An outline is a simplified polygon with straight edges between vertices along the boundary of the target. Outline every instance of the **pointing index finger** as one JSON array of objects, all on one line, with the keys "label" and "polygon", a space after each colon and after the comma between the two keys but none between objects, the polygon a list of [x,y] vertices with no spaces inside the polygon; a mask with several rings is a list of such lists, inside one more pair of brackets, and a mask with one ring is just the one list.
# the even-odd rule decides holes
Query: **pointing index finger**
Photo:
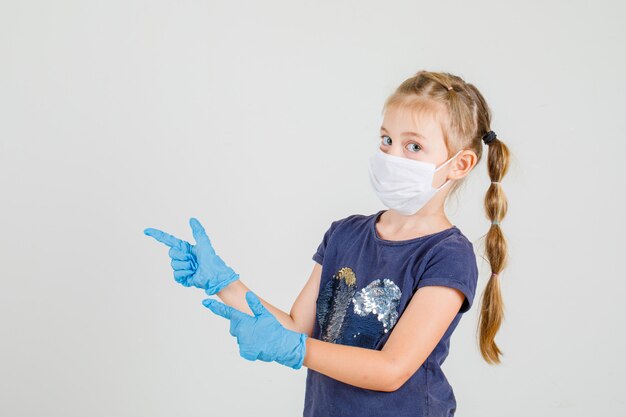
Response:
[{"label": "pointing index finger", "polygon": [[144,230],[144,234],[148,235],[165,244],[170,247],[176,247],[182,249],[182,243],[183,241],[179,239],[174,236],[160,230],[152,228],[147,228]]}]

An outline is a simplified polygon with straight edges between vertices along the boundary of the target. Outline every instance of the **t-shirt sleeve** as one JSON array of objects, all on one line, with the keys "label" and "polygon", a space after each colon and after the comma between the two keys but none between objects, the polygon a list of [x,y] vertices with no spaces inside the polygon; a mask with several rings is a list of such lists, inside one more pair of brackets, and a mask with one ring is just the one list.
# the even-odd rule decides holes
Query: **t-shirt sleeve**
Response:
[{"label": "t-shirt sleeve", "polygon": [[423,273],[417,283],[417,289],[426,286],[445,286],[455,288],[463,292],[465,298],[459,312],[464,313],[471,308],[476,290],[478,277],[478,271],[475,253],[471,242],[461,236],[451,236],[438,244],[432,248],[432,256],[428,259],[426,267]]},{"label": "t-shirt sleeve", "polygon": [[323,260],[326,249],[331,239],[333,234],[341,220],[337,220],[332,222],[330,226],[325,233],[322,240],[317,249],[315,253],[313,254],[312,259],[320,264],[323,264]]}]

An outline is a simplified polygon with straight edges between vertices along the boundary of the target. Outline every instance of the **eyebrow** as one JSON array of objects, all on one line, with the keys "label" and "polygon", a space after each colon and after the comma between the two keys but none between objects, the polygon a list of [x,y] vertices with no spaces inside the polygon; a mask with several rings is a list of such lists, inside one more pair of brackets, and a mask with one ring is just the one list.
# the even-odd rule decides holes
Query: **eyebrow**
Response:
[{"label": "eyebrow", "polygon": [[[420,132],[406,131],[408,132],[403,132],[402,135],[416,137],[418,137],[422,139],[427,140],[424,136],[419,133]],[[381,126],[380,130],[385,132],[390,133],[382,126]]]}]

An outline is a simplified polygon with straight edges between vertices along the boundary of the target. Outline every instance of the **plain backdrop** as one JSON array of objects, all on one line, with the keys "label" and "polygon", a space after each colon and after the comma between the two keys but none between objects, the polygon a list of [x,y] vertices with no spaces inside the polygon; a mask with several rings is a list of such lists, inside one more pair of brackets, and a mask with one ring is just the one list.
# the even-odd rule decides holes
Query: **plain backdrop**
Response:
[{"label": "plain backdrop", "polygon": [[414,1],[252,2],[202,1],[0,1],[0,416],[296,416],[302,413],[306,371],[241,358],[226,321],[202,306],[203,292],[174,282],[166,247],[143,234],[144,227],[155,227],[194,243],[188,221],[193,215],[203,223],[217,252],[252,290],[287,312],[313,269],[312,256],[331,222],[355,213],[372,214],[383,207],[369,186],[366,163],[377,143],[383,101],[399,83],[421,69],[455,73],[480,88],[493,112],[493,129],[512,151],[511,169],[501,184],[509,200],[509,211],[501,226],[510,244],[510,261],[501,278],[506,317],[496,340],[504,354],[501,366],[488,365],[479,354],[476,333],[480,298],[490,271],[484,255],[484,235],[490,227],[482,203],[489,184],[484,158],[448,205],[448,216],[474,244],[481,273],[474,308],[465,315],[452,338],[451,352],[443,367],[456,395],[459,417],[616,415],[624,408],[625,340],[624,194],[625,62],[624,2],[615,1],[437,2]]}]

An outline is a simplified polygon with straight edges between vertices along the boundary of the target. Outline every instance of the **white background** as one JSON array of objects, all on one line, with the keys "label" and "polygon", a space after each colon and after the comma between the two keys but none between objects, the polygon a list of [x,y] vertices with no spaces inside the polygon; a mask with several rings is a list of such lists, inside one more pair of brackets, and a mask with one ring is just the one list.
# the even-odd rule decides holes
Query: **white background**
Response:
[{"label": "white background", "polygon": [[510,244],[510,263],[501,276],[506,317],[496,341],[504,353],[502,365],[490,366],[481,358],[476,340],[477,311],[489,272],[482,238],[489,226],[482,204],[488,185],[484,158],[448,207],[449,217],[475,245],[481,273],[475,305],[457,327],[444,369],[458,400],[457,416],[567,416],[616,415],[623,409],[625,250],[624,158],[625,36],[622,1],[433,2],[407,1],[259,2],[191,1],[1,1],[0,5],[0,414],[4,416],[115,416],[302,415],[306,370],[241,358],[227,322],[202,306],[203,292],[174,283],[166,247],[143,234],[144,227],[159,228],[194,243],[188,221],[193,215],[203,223],[218,253],[253,291],[287,312],[313,269],[312,255],[331,221],[356,213],[371,214],[383,208],[368,184],[366,162],[376,145],[383,101],[399,83],[421,69],[451,72],[478,86],[493,110],[493,129],[514,155],[503,183],[510,209],[501,226]]}]

